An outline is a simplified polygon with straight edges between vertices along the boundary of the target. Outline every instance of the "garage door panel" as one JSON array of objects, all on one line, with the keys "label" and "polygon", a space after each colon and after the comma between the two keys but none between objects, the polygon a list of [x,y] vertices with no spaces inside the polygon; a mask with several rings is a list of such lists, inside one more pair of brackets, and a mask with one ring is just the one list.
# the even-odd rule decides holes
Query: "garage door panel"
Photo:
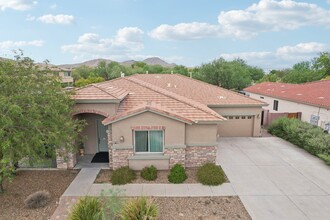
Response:
[{"label": "garage door panel", "polygon": [[249,137],[253,136],[253,131],[254,117],[252,116],[229,116],[228,118],[227,116],[227,121],[225,121],[218,125],[218,135],[221,137]]}]

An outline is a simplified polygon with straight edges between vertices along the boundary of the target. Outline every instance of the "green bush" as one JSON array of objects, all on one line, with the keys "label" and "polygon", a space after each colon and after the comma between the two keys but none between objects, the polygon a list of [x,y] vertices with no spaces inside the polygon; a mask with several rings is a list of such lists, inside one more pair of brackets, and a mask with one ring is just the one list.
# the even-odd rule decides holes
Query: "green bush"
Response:
[{"label": "green bush", "polygon": [[176,164],[171,168],[169,176],[168,177],[169,182],[174,183],[183,183],[187,178],[187,176],[184,167],[180,164]]},{"label": "green bush", "polygon": [[158,214],[158,209],[156,205],[152,200],[145,197],[140,197],[138,198],[132,199],[127,202],[122,211],[120,216],[122,220],[153,220],[157,218]]},{"label": "green bush", "polygon": [[132,170],[127,166],[126,167],[122,167],[117,169],[113,171],[111,178],[111,181],[113,185],[123,185],[129,183],[131,183],[136,177],[136,175],[134,171]]},{"label": "green bush", "polygon": [[268,131],[272,134],[276,136],[280,137],[304,149],[314,155],[330,155],[330,134],[325,134],[322,128],[312,125],[306,122],[303,122],[297,119],[280,118],[276,120],[269,126]]},{"label": "green bush", "polygon": [[89,197],[85,197],[81,199],[73,206],[71,213],[69,215],[69,220],[98,220],[102,219],[102,205],[100,201],[96,198]]},{"label": "green bush", "polygon": [[146,180],[151,181],[155,180],[157,177],[157,171],[156,166],[155,168],[152,164],[150,167],[146,167],[142,169],[141,173],[141,177]]},{"label": "green bush", "polygon": [[207,163],[202,166],[198,168],[197,173],[197,177],[198,181],[204,185],[219,185],[225,182],[226,181],[224,172],[221,167],[218,166],[213,163]]},{"label": "green bush", "polygon": [[43,207],[47,205],[50,200],[51,197],[49,192],[44,190],[42,191],[38,191],[28,196],[24,202],[26,207],[32,209]]}]

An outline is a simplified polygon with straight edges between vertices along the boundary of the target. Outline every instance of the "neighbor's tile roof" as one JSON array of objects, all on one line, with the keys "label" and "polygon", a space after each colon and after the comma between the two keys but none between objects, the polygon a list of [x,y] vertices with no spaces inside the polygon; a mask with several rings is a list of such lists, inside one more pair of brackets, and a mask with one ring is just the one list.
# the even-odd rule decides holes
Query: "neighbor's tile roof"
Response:
[{"label": "neighbor's tile roof", "polygon": [[248,87],[244,89],[244,91],[272,97],[301,103],[323,107],[330,108],[330,80],[323,80],[302,84],[293,84],[281,83],[265,82]]},{"label": "neighbor's tile roof", "polygon": [[131,78],[136,78],[154,85],[166,90],[180,95],[204,104],[205,105],[215,105],[226,106],[231,105],[235,106],[246,105],[253,105],[258,106],[265,105],[265,103],[248,97],[233,91],[232,91],[216,86],[194,79],[178,74],[137,74],[130,77]]},{"label": "neighbor's tile roof", "polygon": [[92,84],[85,87],[75,90],[75,95],[72,97],[76,100],[122,100],[128,93],[126,90],[106,84]]}]

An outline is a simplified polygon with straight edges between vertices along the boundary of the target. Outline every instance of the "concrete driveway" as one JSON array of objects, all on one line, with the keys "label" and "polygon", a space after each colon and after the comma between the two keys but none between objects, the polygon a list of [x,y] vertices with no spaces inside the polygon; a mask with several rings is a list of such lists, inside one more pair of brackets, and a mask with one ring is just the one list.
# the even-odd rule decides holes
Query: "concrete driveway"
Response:
[{"label": "concrete driveway", "polygon": [[330,220],[330,167],[326,165],[319,159],[313,156],[301,149],[281,139],[274,137],[265,137],[263,138],[222,138],[219,142],[217,154],[217,163],[222,166],[234,189],[240,198],[252,218],[258,220],[286,219],[295,220],[313,219],[318,220]]}]

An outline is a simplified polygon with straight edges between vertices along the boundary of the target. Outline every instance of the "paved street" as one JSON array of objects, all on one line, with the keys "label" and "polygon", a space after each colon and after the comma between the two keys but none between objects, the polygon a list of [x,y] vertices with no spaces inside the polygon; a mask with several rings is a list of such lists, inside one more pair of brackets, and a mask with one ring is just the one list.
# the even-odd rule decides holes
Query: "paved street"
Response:
[{"label": "paved street", "polygon": [[330,219],[330,168],[319,159],[281,139],[274,137],[267,137],[263,138],[222,138],[219,143],[217,154],[217,163],[222,166],[235,192],[241,199],[247,210],[253,219],[257,220],[288,219],[292,220],[315,219],[315,220]]}]

